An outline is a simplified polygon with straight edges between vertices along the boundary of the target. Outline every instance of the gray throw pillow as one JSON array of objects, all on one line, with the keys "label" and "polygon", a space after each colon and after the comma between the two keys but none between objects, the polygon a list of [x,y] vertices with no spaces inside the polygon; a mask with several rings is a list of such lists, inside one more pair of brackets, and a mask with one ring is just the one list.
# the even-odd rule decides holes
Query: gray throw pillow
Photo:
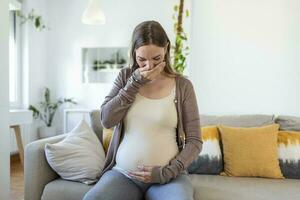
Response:
[{"label": "gray throw pillow", "polygon": [[300,117],[293,116],[279,115],[275,120],[276,123],[280,124],[280,126],[279,130],[283,130],[296,131],[300,131]]},{"label": "gray throw pillow", "polygon": [[82,120],[74,129],[69,132],[65,139],[57,143],[53,144],[46,143],[45,150],[46,158],[49,164],[55,172],[60,175],[63,179],[80,182],[87,184],[92,184],[98,181],[102,170],[104,166],[105,154],[102,145],[98,139],[96,135],[85,120]]}]

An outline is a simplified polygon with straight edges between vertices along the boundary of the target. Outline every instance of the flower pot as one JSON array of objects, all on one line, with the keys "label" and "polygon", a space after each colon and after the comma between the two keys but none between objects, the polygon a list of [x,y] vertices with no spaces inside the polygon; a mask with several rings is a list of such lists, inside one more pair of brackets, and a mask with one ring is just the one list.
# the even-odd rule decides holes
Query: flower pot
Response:
[{"label": "flower pot", "polygon": [[38,129],[38,133],[39,139],[41,139],[54,136],[56,135],[56,129],[55,127],[51,127],[43,126],[44,127],[39,127]]}]

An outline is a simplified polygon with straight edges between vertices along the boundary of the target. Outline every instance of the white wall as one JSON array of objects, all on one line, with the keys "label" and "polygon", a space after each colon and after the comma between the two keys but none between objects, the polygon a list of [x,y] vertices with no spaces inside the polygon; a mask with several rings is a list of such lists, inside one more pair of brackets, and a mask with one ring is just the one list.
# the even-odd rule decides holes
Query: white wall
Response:
[{"label": "white wall", "polygon": [[8,115],[9,102],[8,87],[8,79],[9,75],[8,60],[9,56],[8,55],[8,31],[9,33],[8,24],[9,20],[8,19],[8,0],[1,0],[0,3],[0,73],[0,132],[0,156],[1,160],[0,165],[0,199],[9,199],[10,174],[9,172],[10,168],[9,155],[9,140]]},{"label": "white wall", "polygon": [[[51,28],[48,32],[47,41],[47,68],[52,71],[48,73],[48,77],[53,77],[53,83],[55,91],[57,97],[73,97],[79,102],[81,107],[92,108],[100,108],[100,105],[111,88],[111,84],[85,84],[81,83],[82,72],[81,59],[81,47],[116,47],[121,46],[128,47],[130,41],[132,32],[135,26],[139,23],[145,20],[156,20],[160,22],[165,29],[171,40],[174,40],[172,16],[174,1],[165,1],[155,0],[151,1],[131,0],[124,1],[120,0],[110,1],[106,1],[102,0],[102,8],[106,16],[107,20],[106,24],[102,26],[89,26],[81,23],[81,17],[84,10],[87,5],[88,1],[84,1],[74,0],[71,4],[69,0],[54,0],[47,2],[48,17]],[[61,111],[56,119],[56,123],[60,131],[62,131]],[[185,26],[189,27],[188,20]],[[187,3],[187,7],[190,5]]]},{"label": "white wall", "polygon": [[[22,40],[23,42],[23,68],[25,68],[25,72],[28,80],[24,82],[28,85],[25,88],[25,107],[29,104],[35,103],[40,100],[40,95],[41,97],[43,87],[49,85],[50,80],[48,74],[48,69],[46,66],[46,57],[45,52],[47,48],[46,43],[47,31],[43,31],[39,32],[29,23],[27,23],[22,26],[23,36]],[[47,20],[46,0],[24,0],[23,2],[22,11],[27,14],[34,8],[37,14],[42,15],[43,19]]]},{"label": "white wall", "polygon": [[[47,31],[37,31],[31,23],[26,23],[21,27],[22,35],[23,35],[22,42],[22,54],[23,80],[24,102],[23,107],[27,109],[30,104],[37,106],[43,97],[43,88],[47,86],[51,89],[53,88],[52,82],[53,84],[52,77],[48,75],[51,73],[52,67],[48,68],[47,63],[47,54],[46,56],[47,48]],[[46,3],[49,1],[43,0],[23,0],[22,5],[22,10],[24,14],[28,14],[31,10],[31,9],[35,9],[36,14],[41,15],[43,19],[47,22],[47,14]],[[21,127],[22,134],[26,135],[30,133],[30,141],[37,139],[37,127],[45,124],[39,121],[34,121],[29,128],[25,125]],[[25,140],[24,145],[29,141]]]},{"label": "white wall", "polygon": [[192,0],[192,36],[191,75],[197,89],[200,114],[241,114],[246,113],[283,114],[300,116],[300,58],[299,54],[300,50],[300,1],[294,0],[229,0],[225,1],[217,0]]}]

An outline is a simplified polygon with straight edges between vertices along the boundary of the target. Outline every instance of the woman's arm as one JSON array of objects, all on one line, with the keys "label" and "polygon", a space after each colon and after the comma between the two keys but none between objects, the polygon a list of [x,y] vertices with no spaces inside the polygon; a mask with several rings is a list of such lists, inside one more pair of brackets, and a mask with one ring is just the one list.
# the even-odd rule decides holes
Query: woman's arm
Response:
[{"label": "woman's arm", "polygon": [[119,72],[119,73],[116,79],[113,84],[112,88],[108,95],[106,96],[104,101],[101,106],[100,113],[101,122],[104,128],[109,128],[114,127],[117,123],[123,119],[134,100],[139,88],[144,84],[150,80],[143,77],[140,73],[139,69],[136,69],[132,74],[127,80],[126,84],[123,89],[123,80],[126,75],[126,67]]},{"label": "woman's arm", "polygon": [[182,111],[183,129],[186,134],[185,145],[181,152],[165,166],[155,166],[152,171],[151,177],[152,181],[158,183],[162,184],[167,183],[172,179],[176,177],[180,172],[184,170],[189,166],[202,150],[202,142],[201,138],[200,119],[196,97],[194,89],[192,83],[188,80],[187,88],[186,94],[183,101]]}]

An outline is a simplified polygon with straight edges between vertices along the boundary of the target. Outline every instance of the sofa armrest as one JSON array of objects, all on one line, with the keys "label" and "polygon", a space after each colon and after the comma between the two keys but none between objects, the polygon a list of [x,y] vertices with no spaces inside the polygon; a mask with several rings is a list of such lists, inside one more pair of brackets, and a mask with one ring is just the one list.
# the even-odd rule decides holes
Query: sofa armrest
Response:
[{"label": "sofa armrest", "polygon": [[45,186],[47,184],[53,180],[59,178],[58,174],[54,171],[52,169],[48,164],[45,154],[44,149],[46,143],[56,143],[60,141],[65,138],[67,134],[60,135],[35,141],[26,145],[25,149],[24,164],[24,200],[40,200]]}]

